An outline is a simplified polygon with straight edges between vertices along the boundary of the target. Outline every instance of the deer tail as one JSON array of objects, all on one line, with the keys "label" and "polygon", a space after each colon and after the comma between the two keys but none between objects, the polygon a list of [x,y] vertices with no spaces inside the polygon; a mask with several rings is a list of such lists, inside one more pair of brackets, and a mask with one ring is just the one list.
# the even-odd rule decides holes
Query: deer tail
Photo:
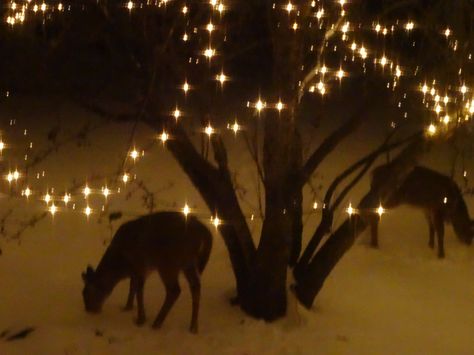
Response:
[{"label": "deer tail", "polygon": [[202,239],[202,240],[198,258],[198,268],[200,273],[202,273],[206,266],[208,262],[210,255],[212,247],[212,235],[209,233],[205,233]]}]

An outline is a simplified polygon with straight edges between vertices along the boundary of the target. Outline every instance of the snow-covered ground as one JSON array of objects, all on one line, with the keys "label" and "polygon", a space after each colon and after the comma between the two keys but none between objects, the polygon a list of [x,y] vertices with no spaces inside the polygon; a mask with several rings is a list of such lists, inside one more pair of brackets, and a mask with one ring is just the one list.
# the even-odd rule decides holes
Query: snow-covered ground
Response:
[{"label": "snow-covered ground", "polygon": [[[157,276],[153,275],[146,284],[145,299],[148,321],[141,329],[133,324],[134,314],[121,312],[127,294],[127,283],[121,283],[109,299],[100,315],[85,314],[81,296],[82,284],[81,273],[88,263],[96,265],[104,251],[111,232],[106,222],[98,224],[96,214],[87,219],[79,212],[58,213],[53,219],[48,217],[23,235],[20,243],[0,240],[3,253],[0,257],[0,354],[230,354],[234,355],[271,354],[472,354],[474,349],[471,333],[474,327],[474,248],[462,245],[455,237],[451,228],[447,228],[445,260],[436,259],[436,253],[428,248],[428,231],[422,213],[408,208],[401,208],[384,215],[380,230],[380,250],[373,250],[367,246],[368,235],[364,234],[342,260],[330,276],[311,311],[299,307],[296,314],[293,306],[288,318],[269,324],[247,317],[237,308],[229,305],[229,299],[233,294],[233,280],[226,251],[220,236],[215,232],[214,246],[209,264],[203,275],[199,335],[193,335],[188,332],[191,308],[189,292],[184,282],[181,296],[160,330],[152,330],[150,325],[164,298],[163,289]],[[120,153],[113,155],[107,149],[116,150],[121,144],[117,138],[112,148],[106,146],[107,135],[115,134],[126,142],[127,136],[119,134],[121,127],[98,132],[94,144],[94,159],[87,159],[88,153],[74,146],[47,161],[48,184],[55,183],[58,189],[68,185],[67,174],[76,169],[75,176],[82,176],[80,170],[92,172],[109,160],[119,162]],[[137,166],[139,178],[160,180],[155,186],[156,192],[171,180],[175,183],[159,193],[159,198],[167,202],[169,207],[180,207],[187,201],[198,208],[203,217],[207,215],[196,193],[168,155],[157,146],[144,166]],[[126,202],[117,196],[112,208],[141,213],[139,197]],[[8,336],[27,327],[35,328],[25,339],[5,341]],[[468,201],[470,212],[474,211],[474,198]],[[32,209],[34,203],[17,202]],[[340,157],[339,163],[343,165],[346,157]],[[358,193],[368,186],[366,180]],[[114,222],[114,231],[120,222]],[[238,163],[245,167],[244,159]]]}]

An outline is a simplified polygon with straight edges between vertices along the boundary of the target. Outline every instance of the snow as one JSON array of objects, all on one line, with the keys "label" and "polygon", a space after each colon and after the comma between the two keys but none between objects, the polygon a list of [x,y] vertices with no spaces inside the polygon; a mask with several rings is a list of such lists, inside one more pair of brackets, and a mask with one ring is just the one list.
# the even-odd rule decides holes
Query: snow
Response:
[{"label": "snow", "polygon": [[[136,314],[120,311],[126,300],[127,283],[122,281],[107,301],[100,316],[85,313],[81,298],[82,282],[80,275],[88,263],[96,266],[112,233],[107,222],[98,223],[95,215],[88,220],[79,212],[58,213],[53,219],[49,217],[24,233],[20,242],[0,240],[3,253],[0,257],[0,334],[6,329],[11,334],[30,326],[36,329],[24,339],[10,341],[0,338],[0,354],[221,354],[238,355],[271,354],[472,354],[472,330],[474,326],[474,249],[461,244],[455,237],[451,228],[447,229],[445,246],[447,257],[443,260],[437,259],[435,251],[428,248],[428,229],[421,212],[407,208],[400,208],[384,215],[380,228],[380,250],[368,248],[368,235],[364,234],[341,261],[327,280],[312,309],[308,310],[291,303],[288,317],[271,324],[250,318],[229,303],[234,284],[226,249],[220,236],[213,230],[215,237],[210,261],[203,275],[198,336],[188,332],[191,310],[190,295],[185,282],[181,282],[183,292],[160,330],[152,330],[150,326],[165,296],[158,276],[152,275],[146,284],[145,300],[148,322],[141,328],[132,323]],[[139,176],[150,182],[159,174],[158,190],[162,208],[183,207],[185,200],[200,211],[205,211],[202,202],[168,154],[159,147],[153,151],[146,165],[137,165]],[[95,142],[95,164],[86,159],[70,164],[69,156],[88,156],[77,147],[59,153],[47,164],[50,181],[67,182],[65,171],[81,176],[81,171],[96,171],[109,160],[119,161],[120,154],[110,155],[100,140]],[[126,201],[116,196],[111,209],[128,211],[127,219],[140,212],[140,197]],[[124,128],[116,128],[96,133],[105,143],[109,136]],[[242,181],[253,181],[253,171],[242,170]],[[235,168],[246,166],[245,158],[240,158]],[[357,193],[364,191],[369,181],[364,181]],[[472,215],[474,200],[467,198]],[[340,164],[352,160],[345,156],[340,158]],[[114,148],[127,146],[114,140]],[[316,219],[314,215],[307,226],[314,225]],[[161,191],[172,180],[174,185]],[[29,202],[28,209],[38,208]],[[252,229],[258,231],[258,220]],[[121,221],[113,224],[114,231]]]}]

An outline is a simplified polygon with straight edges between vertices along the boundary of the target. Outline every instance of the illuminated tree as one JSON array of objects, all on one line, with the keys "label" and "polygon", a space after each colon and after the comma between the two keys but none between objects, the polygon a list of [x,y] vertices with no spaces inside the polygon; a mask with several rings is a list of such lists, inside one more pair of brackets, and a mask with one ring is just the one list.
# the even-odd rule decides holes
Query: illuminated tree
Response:
[{"label": "illuminated tree", "polygon": [[[329,273],[365,227],[368,214],[382,213],[383,200],[416,162],[433,135],[453,140],[470,125],[474,107],[470,90],[471,66],[472,6],[469,1],[352,1],[336,0],[274,2],[261,0],[243,2],[162,0],[158,1],[85,1],[83,5],[54,2],[43,4],[26,1],[11,2],[5,14],[9,35],[14,36],[17,26],[40,21],[44,45],[52,54],[48,63],[55,63],[71,48],[85,48],[93,42],[103,50],[100,64],[125,80],[118,90],[113,79],[93,92],[74,91],[76,100],[93,112],[109,120],[146,124],[157,132],[158,138],[173,155],[206,203],[217,225],[227,247],[236,281],[237,299],[243,310],[256,317],[272,320],[286,314],[287,266],[293,267],[295,279],[294,291],[303,305],[310,307]],[[304,190],[326,159],[338,159],[330,154],[374,114],[385,120],[384,140],[367,155],[341,170],[320,201],[304,202]],[[262,189],[262,229],[256,245],[249,227],[249,214],[243,209],[227,148],[236,138],[245,140],[252,156]],[[348,194],[381,155],[396,149],[399,153],[391,165],[393,175],[383,186],[374,186],[339,226],[334,226],[333,216],[346,200]],[[310,241],[302,252],[303,216],[307,207],[320,210],[322,218]],[[106,109],[103,101],[122,89],[130,94],[129,112]],[[311,127],[334,119],[332,132],[317,142],[311,141]],[[398,109],[399,116],[383,115],[388,106]],[[197,125],[201,129],[198,139],[191,134]]]}]

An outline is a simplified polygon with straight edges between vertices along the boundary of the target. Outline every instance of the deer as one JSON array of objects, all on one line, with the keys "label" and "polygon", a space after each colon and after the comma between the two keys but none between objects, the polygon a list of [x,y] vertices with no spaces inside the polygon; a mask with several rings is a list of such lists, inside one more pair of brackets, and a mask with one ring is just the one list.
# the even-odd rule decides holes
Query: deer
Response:
[{"label": "deer", "polygon": [[212,235],[208,228],[195,217],[176,212],[157,212],[126,222],[119,227],[95,270],[89,265],[82,275],[84,286],[82,293],[85,309],[88,313],[100,313],[105,301],[119,282],[124,279],[130,279],[128,296],[124,310],[132,310],[135,297],[137,302],[137,312],[136,325],[143,325],[146,320],[144,305],[144,285],[147,277],[152,271],[157,271],[164,285],[166,293],[165,299],[152,325],[156,329],[161,327],[170,310],[178,298],[181,290],[178,280],[178,276],[182,270],[189,285],[192,298],[192,316],[189,330],[193,333],[198,333],[198,315],[200,299],[200,277],[209,259],[212,246]]},{"label": "deer", "polygon": [[[470,245],[474,235],[474,222],[470,219],[467,207],[459,187],[451,178],[428,168],[416,165],[397,185],[394,191],[388,195],[383,207],[388,210],[404,204],[423,210],[429,227],[429,247],[433,249],[435,245],[435,233],[437,238],[438,250],[438,258],[445,258],[444,241],[444,223],[451,223],[455,233],[461,242]],[[371,188],[380,186],[384,180],[390,179],[388,165],[383,165],[374,169],[372,175]],[[378,247],[378,232],[379,216],[370,218],[371,236],[371,247]]]}]

